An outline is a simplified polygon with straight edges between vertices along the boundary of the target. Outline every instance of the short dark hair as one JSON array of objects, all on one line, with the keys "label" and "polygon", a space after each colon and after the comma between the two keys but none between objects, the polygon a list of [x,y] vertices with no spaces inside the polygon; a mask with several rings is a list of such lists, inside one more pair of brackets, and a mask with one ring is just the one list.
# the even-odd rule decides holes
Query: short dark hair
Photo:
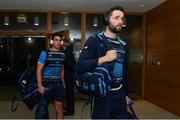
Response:
[{"label": "short dark hair", "polygon": [[57,33],[53,33],[51,39],[53,40],[55,36],[59,36],[62,40],[63,37],[60,33],[56,32]]},{"label": "short dark hair", "polygon": [[125,13],[123,7],[119,6],[116,6],[111,8],[105,13],[104,17],[104,21],[105,25],[108,25],[109,23],[109,19],[112,14],[113,11],[118,10],[123,12],[124,13]]}]

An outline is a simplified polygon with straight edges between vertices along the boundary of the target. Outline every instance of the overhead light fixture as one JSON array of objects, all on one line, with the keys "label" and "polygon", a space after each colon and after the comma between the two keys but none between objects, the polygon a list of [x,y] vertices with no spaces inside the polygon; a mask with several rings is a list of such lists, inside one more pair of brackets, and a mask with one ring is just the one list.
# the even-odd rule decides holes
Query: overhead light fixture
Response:
[{"label": "overhead light fixture", "polygon": [[98,18],[97,17],[93,17],[93,26],[96,27],[98,26]]},{"label": "overhead light fixture", "polygon": [[68,12],[60,12],[63,14],[68,14]]},{"label": "overhead light fixture", "polygon": [[30,37],[28,37],[27,41],[28,43],[32,43],[32,38]]},{"label": "overhead light fixture", "polygon": [[68,26],[69,24],[69,20],[68,16],[65,16],[64,19],[64,26]]},{"label": "overhead light fixture", "polygon": [[144,3],[140,3],[140,7],[144,7]]},{"label": "overhead light fixture", "polygon": [[4,25],[6,26],[10,25],[9,18],[9,16],[5,16],[4,19]]},{"label": "overhead light fixture", "polygon": [[39,25],[39,18],[40,17],[36,16],[34,18],[34,25],[37,26]]}]

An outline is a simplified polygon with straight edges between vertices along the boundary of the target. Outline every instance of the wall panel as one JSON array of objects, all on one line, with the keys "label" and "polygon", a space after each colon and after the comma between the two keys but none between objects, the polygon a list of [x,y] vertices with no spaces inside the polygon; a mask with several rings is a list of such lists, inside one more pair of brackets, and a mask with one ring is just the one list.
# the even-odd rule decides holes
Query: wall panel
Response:
[{"label": "wall panel", "polygon": [[178,5],[180,5],[180,0],[167,0],[167,2],[147,13],[147,48],[147,71],[145,83],[145,99],[146,99],[153,103],[158,105],[163,108],[178,115],[180,115],[180,61],[180,9]]}]

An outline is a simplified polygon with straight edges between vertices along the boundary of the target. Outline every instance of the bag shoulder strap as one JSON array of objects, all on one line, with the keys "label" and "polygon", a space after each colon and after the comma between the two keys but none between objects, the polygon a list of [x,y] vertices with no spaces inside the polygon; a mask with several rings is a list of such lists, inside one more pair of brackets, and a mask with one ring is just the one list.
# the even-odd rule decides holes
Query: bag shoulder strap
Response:
[{"label": "bag shoulder strap", "polygon": [[99,32],[101,33],[96,34],[99,39],[100,43],[104,46],[105,50],[106,51],[111,50],[109,49],[113,49],[109,46],[109,42],[104,38],[104,32]]},{"label": "bag shoulder strap", "polygon": [[133,100],[132,102],[128,104],[129,109],[132,114],[133,114],[136,119],[138,119],[138,118],[133,108],[134,102]]},{"label": "bag shoulder strap", "polygon": [[[18,93],[19,85],[20,84],[18,80],[18,87],[16,88],[18,88],[15,92],[12,98],[11,107],[11,111],[14,112],[16,111],[19,105],[19,103],[23,100],[21,99],[15,106],[16,97]],[[23,75],[24,75],[28,72],[25,72],[31,68],[29,68],[25,70],[21,75],[19,79],[21,79]]]},{"label": "bag shoulder strap", "polygon": [[14,106],[17,94],[17,90],[18,91],[17,89],[12,99],[11,106],[11,111],[14,112],[16,111],[19,105],[19,103],[23,100],[20,101],[15,105]]},{"label": "bag shoulder strap", "polygon": [[118,41],[124,46],[125,46],[128,44],[124,41],[119,37],[117,37]]},{"label": "bag shoulder strap", "polygon": [[96,34],[95,34],[94,38],[95,36],[95,40],[97,48],[98,56],[100,56],[105,55],[107,51],[111,49],[110,45],[109,47],[108,45],[108,41],[104,39],[104,38],[103,34],[100,33]]}]

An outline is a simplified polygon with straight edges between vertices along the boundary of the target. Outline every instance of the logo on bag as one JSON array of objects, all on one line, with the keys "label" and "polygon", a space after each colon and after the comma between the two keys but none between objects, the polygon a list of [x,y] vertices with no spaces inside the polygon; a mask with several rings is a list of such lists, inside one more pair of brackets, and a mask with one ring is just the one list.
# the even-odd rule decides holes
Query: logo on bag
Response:
[{"label": "logo on bag", "polygon": [[87,49],[89,47],[85,46],[84,49]]},{"label": "logo on bag", "polygon": [[28,82],[25,80],[23,80],[22,83],[25,84]]}]

